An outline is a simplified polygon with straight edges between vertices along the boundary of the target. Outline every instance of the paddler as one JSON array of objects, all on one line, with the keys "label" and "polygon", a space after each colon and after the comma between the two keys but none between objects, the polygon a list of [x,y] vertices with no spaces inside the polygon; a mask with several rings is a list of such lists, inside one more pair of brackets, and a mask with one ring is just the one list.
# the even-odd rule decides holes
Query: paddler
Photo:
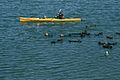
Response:
[{"label": "paddler", "polygon": [[62,19],[64,18],[64,15],[62,9],[60,9],[57,15],[57,18]]}]

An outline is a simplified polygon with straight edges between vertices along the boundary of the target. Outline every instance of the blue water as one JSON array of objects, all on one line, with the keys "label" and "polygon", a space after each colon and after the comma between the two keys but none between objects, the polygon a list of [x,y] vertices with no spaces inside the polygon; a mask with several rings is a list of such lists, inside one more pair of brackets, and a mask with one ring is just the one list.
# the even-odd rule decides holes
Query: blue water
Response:
[{"label": "blue water", "polygon": [[[1,17],[0,18],[0,80],[119,80],[120,78],[120,36],[114,33],[120,31],[120,4],[119,0],[27,0],[0,0],[0,13]],[[20,16],[27,17],[42,17],[45,15],[48,17],[52,17],[56,14],[59,9],[63,9],[65,17],[79,17],[83,19],[83,21],[76,23],[62,23],[64,24],[52,23],[44,24],[36,23],[20,24],[19,19]],[[67,34],[73,32],[79,32],[85,29],[85,26],[91,26],[88,31],[91,33],[90,37],[86,37],[82,39],[79,37],[65,37],[63,43],[51,44],[51,41],[58,39],[60,34]],[[97,42],[102,40],[107,41],[119,42],[111,49],[105,49],[99,46]],[[73,39],[79,39],[83,42],[79,43],[69,43],[68,40]],[[102,36],[95,36],[94,34],[101,31],[105,34]],[[107,35],[113,36],[113,40],[109,40],[104,37]],[[45,37],[43,34],[47,32],[53,36],[51,37]],[[109,51],[109,55],[105,55],[105,51]]]}]

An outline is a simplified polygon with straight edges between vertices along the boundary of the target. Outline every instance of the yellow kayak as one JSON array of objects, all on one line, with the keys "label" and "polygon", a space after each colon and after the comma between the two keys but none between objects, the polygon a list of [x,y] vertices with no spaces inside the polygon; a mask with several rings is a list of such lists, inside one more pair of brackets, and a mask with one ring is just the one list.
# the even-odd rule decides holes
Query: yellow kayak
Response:
[{"label": "yellow kayak", "polygon": [[78,22],[82,20],[79,18],[66,18],[62,19],[54,18],[30,18],[20,17],[20,22]]}]

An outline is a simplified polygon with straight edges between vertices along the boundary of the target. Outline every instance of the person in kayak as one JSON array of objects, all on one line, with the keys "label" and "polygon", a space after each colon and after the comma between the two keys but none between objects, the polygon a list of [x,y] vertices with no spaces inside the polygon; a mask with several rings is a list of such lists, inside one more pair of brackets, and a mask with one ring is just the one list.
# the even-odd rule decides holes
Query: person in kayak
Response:
[{"label": "person in kayak", "polygon": [[57,18],[62,19],[64,18],[64,15],[62,9],[60,9],[57,15]]}]

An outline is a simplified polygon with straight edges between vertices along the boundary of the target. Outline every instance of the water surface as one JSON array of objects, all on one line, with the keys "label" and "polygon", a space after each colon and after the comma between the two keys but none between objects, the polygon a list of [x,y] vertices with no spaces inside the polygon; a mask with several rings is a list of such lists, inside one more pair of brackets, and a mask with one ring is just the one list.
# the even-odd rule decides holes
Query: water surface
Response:
[{"label": "water surface", "polygon": [[[119,43],[120,39],[120,36],[115,34],[115,32],[119,32],[120,30],[120,3],[118,0],[81,0],[31,0],[27,1],[23,0],[0,0],[0,5],[1,9],[0,13],[1,17],[0,22],[0,80],[119,80],[120,78],[120,59],[119,61],[120,55],[119,56],[120,49]],[[56,15],[56,14],[59,9],[63,9],[65,17],[79,17],[85,20],[78,23],[52,24],[54,23],[44,24],[33,23],[25,24],[19,24],[19,16],[28,17],[42,17],[45,15],[48,17],[52,17]],[[51,44],[51,41],[58,39],[60,34],[67,34],[73,32],[79,32],[85,29],[85,25],[97,25],[90,27],[89,32],[91,33],[90,37],[86,37],[82,39],[79,37],[65,37],[63,43]],[[102,40],[109,41],[109,40],[105,38],[106,35],[110,35],[114,37],[114,39],[110,41],[118,42],[118,44],[111,49],[105,49],[98,45],[97,42]],[[69,43],[68,40],[73,39],[80,39],[83,41],[80,43]],[[105,32],[103,36],[99,37],[93,36],[97,32],[101,32]],[[53,35],[53,37],[45,37],[43,34],[47,32]],[[105,56],[105,51],[110,51],[109,56]]]}]

